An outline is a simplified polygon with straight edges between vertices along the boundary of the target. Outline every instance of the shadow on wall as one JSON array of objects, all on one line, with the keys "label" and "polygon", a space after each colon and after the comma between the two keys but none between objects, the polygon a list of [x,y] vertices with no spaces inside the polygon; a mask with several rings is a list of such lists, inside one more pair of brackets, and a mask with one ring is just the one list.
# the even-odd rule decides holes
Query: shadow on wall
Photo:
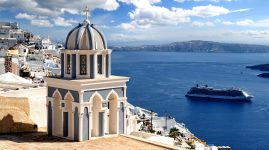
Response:
[{"label": "shadow on wall", "polygon": [[37,132],[38,130],[38,126],[30,119],[29,114],[30,111],[28,99],[22,97],[18,98],[14,97],[0,97],[0,133],[9,133],[28,132]]},{"label": "shadow on wall", "polygon": [[24,133],[6,134],[0,134],[0,141],[6,140],[7,141],[12,141],[18,143],[36,143],[34,142],[41,143],[39,142],[46,143],[57,143],[64,142],[75,143],[75,141],[73,141],[66,139],[58,137],[52,136],[48,136],[46,132],[27,132],[29,133]]},{"label": "shadow on wall", "polygon": [[[36,124],[32,123],[28,123],[28,122],[32,122],[27,116],[20,118],[20,121],[22,122],[18,122],[14,121],[13,116],[10,114],[6,114],[0,121],[0,133],[10,133],[27,132],[37,132],[38,130],[38,126]],[[13,115],[18,115],[18,117],[23,115],[23,112],[17,111],[17,113],[13,113]],[[1,111],[0,111],[1,114],[3,112]],[[20,113],[22,114],[17,114]]]}]

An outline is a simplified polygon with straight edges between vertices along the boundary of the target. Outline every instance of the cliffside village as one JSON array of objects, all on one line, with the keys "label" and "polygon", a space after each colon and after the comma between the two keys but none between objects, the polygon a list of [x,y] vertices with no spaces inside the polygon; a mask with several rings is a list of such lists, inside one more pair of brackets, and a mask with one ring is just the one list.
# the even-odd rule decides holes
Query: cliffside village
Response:
[{"label": "cliffside village", "polygon": [[[58,136],[72,140],[79,141],[89,140],[93,137],[106,136],[110,134],[124,134],[128,136],[132,136],[153,142],[165,144],[172,149],[201,149],[215,150],[219,149],[223,150],[230,149],[229,147],[222,147],[210,146],[196,137],[187,129],[183,123],[179,123],[172,117],[168,115],[160,117],[155,113],[143,108],[134,106],[127,102],[126,91],[126,82],[130,79],[126,77],[111,76],[111,51],[107,47],[104,37],[99,30],[94,27],[87,18],[70,32],[67,38],[66,48],[62,44],[54,43],[49,38],[43,38],[26,31],[20,28],[18,23],[0,22],[0,121],[0,133],[28,132],[37,131],[45,131],[50,135]],[[86,28],[90,29],[82,32],[81,39],[76,39],[73,35]],[[84,43],[84,39],[89,39],[90,34],[94,35],[89,43]],[[80,41],[79,45],[73,45],[73,40]],[[74,86],[68,86],[69,82],[74,82]],[[87,60],[90,60],[90,65],[87,67]],[[100,44],[94,46],[93,47],[92,43]],[[78,87],[82,91],[76,91]],[[81,52],[73,51],[77,50]]]}]

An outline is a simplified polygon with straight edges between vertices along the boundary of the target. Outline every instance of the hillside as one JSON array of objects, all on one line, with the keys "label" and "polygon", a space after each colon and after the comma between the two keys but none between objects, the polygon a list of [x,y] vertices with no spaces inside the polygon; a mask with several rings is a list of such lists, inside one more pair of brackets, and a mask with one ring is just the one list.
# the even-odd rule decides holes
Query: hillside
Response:
[{"label": "hillside", "polygon": [[135,47],[127,46],[115,46],[109,47],[115,51],[143,51],[172,52],[200,52],[221,53],[262,53],[269,52],[269,46],[263,45],[242,44],[227,43],[223,43],[207,41],[189,41],[185,42],[176,42],[168,44],[157,45],[153,45],[133,46]]}]

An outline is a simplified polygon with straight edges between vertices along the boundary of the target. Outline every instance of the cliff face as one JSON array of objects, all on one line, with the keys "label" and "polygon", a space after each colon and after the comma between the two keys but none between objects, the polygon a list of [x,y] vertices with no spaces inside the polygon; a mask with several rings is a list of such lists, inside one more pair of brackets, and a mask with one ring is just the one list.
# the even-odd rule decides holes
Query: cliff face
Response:
[{"label": "cliff face", "polygon": [[215,42],[207,41],[189,41],[185,42],[177,42],[168,44],[158,45],[149,45],[130,47],[131,46],[127,46],[109,47],[115,51],[157,51],[162,52],[160,51],[169,52],[200,52],[221,53],[262,53],[269,52],[269,46],[261,45],[240,44],[224,43]]}]

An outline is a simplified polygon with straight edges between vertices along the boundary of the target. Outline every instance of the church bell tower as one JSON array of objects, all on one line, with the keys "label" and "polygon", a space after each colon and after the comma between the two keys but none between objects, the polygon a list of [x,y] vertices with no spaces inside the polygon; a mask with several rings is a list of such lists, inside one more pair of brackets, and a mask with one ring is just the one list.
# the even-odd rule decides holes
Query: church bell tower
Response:
[{"label": "church bell tower", "polygon": [[47,96],[48,124],[48,134],[51,135],[58,136],[77,141],[82,141],[91,139],[91,137],[96,137],[105,136],[111,134],[123,134],[127,132],[126,113],[127,98],[126,95],[126,82],[129,81],[129,77],[115,76],[111,75],[111,54],[112,50],[108,49],[104,35],[89,21],[89,9],[86,7],[85,11],[86,17],[84,21],[72,29],[67,35],[66,40],[65,49],[61,51],[61,75],[58,77],[45,77],[48,92]]}]

